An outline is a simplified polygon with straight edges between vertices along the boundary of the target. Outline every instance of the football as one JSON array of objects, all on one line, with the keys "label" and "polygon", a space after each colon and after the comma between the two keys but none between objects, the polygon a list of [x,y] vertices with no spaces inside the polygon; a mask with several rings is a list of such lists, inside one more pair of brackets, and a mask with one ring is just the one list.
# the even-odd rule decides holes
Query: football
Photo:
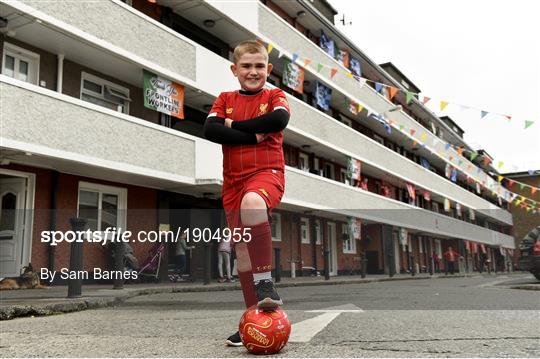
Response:
[{"label": "football", "polygon": [[242,342],[249,352],[253,354],[274,354],[279,352],[287,343],[291,330],[291,325],[285,312],[280,308],[269,311],[260,310],[255,305],[246,310],[241,318],[239,326],[239,331]]}]

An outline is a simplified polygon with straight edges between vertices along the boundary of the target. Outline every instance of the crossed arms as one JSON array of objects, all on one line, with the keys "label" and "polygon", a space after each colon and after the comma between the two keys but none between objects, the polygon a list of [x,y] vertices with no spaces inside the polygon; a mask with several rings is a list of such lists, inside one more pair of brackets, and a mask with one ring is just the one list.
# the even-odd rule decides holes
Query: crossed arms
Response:
[{"label": "crossed arms", "polygon": [[216,143],[230,145],[238,144],[249,145],[254,145],[264,140],[266,134],[282,131],[287,126],[290,116],[288,111],[280,108],[272,112],[243,121],[234,121],[216,116],[211,116],[207,118],[204,127],[204,137],[209,140]]}]

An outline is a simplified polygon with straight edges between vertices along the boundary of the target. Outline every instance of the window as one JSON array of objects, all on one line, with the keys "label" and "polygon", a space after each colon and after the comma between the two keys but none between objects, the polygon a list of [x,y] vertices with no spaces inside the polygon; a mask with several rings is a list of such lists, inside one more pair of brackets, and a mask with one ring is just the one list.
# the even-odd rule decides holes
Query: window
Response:
[{"label": "window", "polygon": [[331,179],[333,179],[335,178],[334,173],[334,167],[332,164],[328,163],[326,163],[324,167],[324,174],[323,172],[324,177]]},{"label": "window", "polygon": [[39,55],[9,43],[5,42],[4,46],[2,66],[2,74],[22,81],[37,85],[38,84],[39,64],[40,59]]},{"label": "window", "polygon": [[281,215],[278,213],[272,213],[271,230],[272,236],[272,240],[275,241],[281,241]]},{"label": "window", "polygon": [[356,253],[356,248],[355,241],[352,235],[353,234],[349,232],[349,228],[348,224],[344,223],[342,226],[343,249],[343,253]]},{"label": "window", "polygon": [[318,245],[322,244],[321,225],[321,221],[319,220],[315,220],[315,230],[316,244]]},{"label": "window", "polygon": [[89,228],[93,231],[105,231],[106,228],[111,227],[126,229],[127,190],[124,188],[113,187],[90,183],[80,182],[79,185],[78,211],[78,217],[87,219]]},{"label": "window", "polygon": [[309,219],[307,218],[301,218],[300,223],[300,229],[301,243],[308,244],[310,243],[310,226]]},{"label": "window", "polygon": [[131,100],[129,97],[129,90],[125,88],[90,74],[83,72],[81,80],[81,100],[88,102],[119,112],[127,114],[129,113],[129,103]]},{"label": "window", "polygon": [[300,152],[299,155],[299,168],[304,171],[309,171],[309,156],[305,153]]}]

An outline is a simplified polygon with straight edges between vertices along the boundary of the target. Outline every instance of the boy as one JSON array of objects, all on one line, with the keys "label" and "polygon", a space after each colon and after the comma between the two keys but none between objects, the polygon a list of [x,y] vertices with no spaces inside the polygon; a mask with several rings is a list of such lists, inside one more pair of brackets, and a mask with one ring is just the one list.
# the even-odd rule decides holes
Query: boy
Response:
[{"label": "boy", "polygon": [[[279,89],[271,89],[263,88],[273,65],[268,63],[268,54],[265,47],[255,41],[246,41],[239,44],[234,51],[231,70],[240,83],[241,90],[221,93],[215,102],[207,118],[204,128],[204,135],[210,141],[222,144],[223,156],[223,174],[224,180],[222,193],[223,203],[229,228],[233,231],[236,227],[243,233],[250,233],[234,246],[238,263],[237,267],[246,307],[256,305],[262,309],[270,310],[282,304],[282,300],[276,291],[271,277],[272,261],[272,246],[271,231],[268,219],[272,209],[278,206],[284,191],[284,163],[282,147],[282,131],[287,125],[290,115],[289,106],[284,93]],[[233,346],[242,346],[239,333],[237,332],[227,339],[227,344]]]}]

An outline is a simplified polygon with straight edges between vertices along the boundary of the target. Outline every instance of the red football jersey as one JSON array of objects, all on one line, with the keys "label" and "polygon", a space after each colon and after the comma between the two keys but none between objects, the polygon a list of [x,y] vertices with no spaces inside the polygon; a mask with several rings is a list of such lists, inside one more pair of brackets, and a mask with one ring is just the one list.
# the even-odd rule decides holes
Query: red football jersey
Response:
[{"label": "red football jersey", "polygon": [[[284,160],[282,147],[283,135],[281,131],[276,133],[272,133],[263,141],[255,145],[222,145],[223,155],[223,174],[225,180],[235,180],[263,169],[272,169],[284,171]],[[254,95],[243,94],[238,91],[226,92],[221,93],[215,102],[208,116],[214,116],[231,119],[235,121],[244,121],[273,111],[280,108],[290,113],[289,105],[284,92],[280,89],[271,89],[263,88],[260,92]]]}]

